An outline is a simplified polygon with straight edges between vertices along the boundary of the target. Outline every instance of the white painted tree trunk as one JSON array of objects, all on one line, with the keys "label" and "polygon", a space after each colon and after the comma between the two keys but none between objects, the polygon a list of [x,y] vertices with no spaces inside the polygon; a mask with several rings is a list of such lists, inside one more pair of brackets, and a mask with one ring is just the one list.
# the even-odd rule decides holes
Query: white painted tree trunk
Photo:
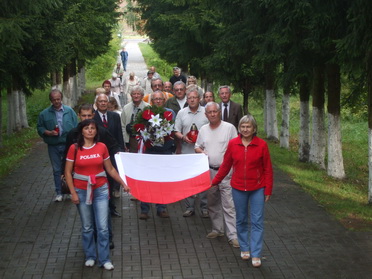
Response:
[{"label": "white painted tree trunk", "polygon": [[63,104],[68,105],[66,106],[74,107],[76,103],[76,99],[75,99],[77,88],[76,80],[76,76],[75,76],[68,78],[68,81],[63,83],[63,89],[62,91],[64,96],[63,99]]},{"label": "white painted tree trunk", "polygon": [[281,124],[280,143],[280,147],[287,149],[289,149],[289,137],[290,133],[289,132],[290,112],[290,96],[289,94],[285,94],[282,98],[282,120]]},{"label": "white painted tree trunk", "polygon": [[13,104],[12,109],[13,107],[14,124],[13,131],[20,131],[22,127],[21,122],[20,106],[19,101],[19,90],[13,90],[12,93],[12,100]]},{"label": "white painted tree trunk", "polygon": [[329,176],[336,178],[341,179],[345,177],[345,173],[344,168],[342,151],[341,132],[340,115],[333,115],[328,112],[328,161],[327,172]]},{"label": "white painted tree trunk", "polygon": [[302,101],[300,103],[300,121],[299,142],[299,161],[304,162],[308,162],[309,160],[310,143],[309,122],[310,117],[309,110],[309,103],[307,100],[306,102]]},{"label": "white painted tree trunk", "polygon": [[372,204],[372,129],[369,128],[368,133],[368,161],[369,173],[368,192],[368,203],[371,204]]},{"label": "white painted tree trunk", "polygon": [[26,99],[25,95],[23,91],[20,91],[19,94],[19,107],[20,115],[21,127],[24,128],[29,128],[29,126],[27,116],[27,112]]},{"label": "white painted tree trunk", "polygon": [[267,120],[267,136],[269,140],[278,141],[279,138],[278,133],[277,121],[276,108],[276,101],[275,94],[274,90],[268,90],[267,88],[266,93],[266,103],[267,114],[266,112]]},{"label": "white painted tree trunk", "polygon": [[78,74],[78,83],[77,100],[78,100],[84,92],[85,90],[86,84],[85,71],[85,67],[83,67],[79,69]]},{"label": "white painted tree trunk", "polygon": [[267,136],[267,106],[266,97],[265,95],[265,99],[263,103],[263,115],[264,131]]},{"label": "white painted tree trunk", "polygon": [[320,109],[316,107],[313,107],[312,124],[312,136],[309,161],[319,166],[320,168],[325,169],[325,164],[326,144],[326,133],[324,121],[324,109]]}]

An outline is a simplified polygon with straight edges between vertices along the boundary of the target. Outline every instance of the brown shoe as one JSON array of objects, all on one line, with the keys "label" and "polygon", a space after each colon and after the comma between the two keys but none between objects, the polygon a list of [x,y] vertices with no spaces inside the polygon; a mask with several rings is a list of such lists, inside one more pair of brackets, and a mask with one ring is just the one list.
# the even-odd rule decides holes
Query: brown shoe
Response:
[{"label": "brown shoe", "polygon": [[161,211],[163,212],[158,212],[157,215],[161,218],[169,218],[169,215],[167,211]]},{"label": "brown shoe", "polygon": [[139,217],[140,220],[147,220],[149,217],[147,213],[141,213]]}]

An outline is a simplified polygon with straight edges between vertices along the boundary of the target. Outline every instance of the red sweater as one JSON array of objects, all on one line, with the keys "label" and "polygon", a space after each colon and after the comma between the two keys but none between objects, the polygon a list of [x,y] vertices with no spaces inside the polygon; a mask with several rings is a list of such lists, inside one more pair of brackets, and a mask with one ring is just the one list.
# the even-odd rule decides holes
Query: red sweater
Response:
[{"label": "red sweater", "polygon": [[273,174],[271,161],[268,147],[265,141],[255,136],[253,138],[250,144],[246,147],[243,144],[240,135],[230,141],[225,153],[223,162],[218,172],[212,181],[212,185],[216,185],[220,183],[233,166],[233,171],[231,181],[231,186],[237,190],[246,191],[252,191],[265,187],[264,194],[267,195],[272,195],[273,179]]}]

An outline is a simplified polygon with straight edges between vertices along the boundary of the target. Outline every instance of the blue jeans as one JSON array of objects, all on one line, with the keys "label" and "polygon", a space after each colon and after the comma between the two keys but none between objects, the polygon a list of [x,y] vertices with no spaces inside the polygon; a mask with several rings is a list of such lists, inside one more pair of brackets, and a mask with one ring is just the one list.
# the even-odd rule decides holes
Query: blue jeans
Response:
[{"label": "blue jeans", "polygon": [[[236,212],[236,223],[238,239],[240,246],[240,251],[250,251],[252,257],[256,257],[260,258],[263,245],[263,234],[264,230],[263,226],[264,214],[264,187],[254,191],[242,191],[232,188],[232,194],[235,206]],[[248,207],[250,205],[250,231],[249,233],[248,212]]]},{"label": "blue jeans", "polygon": [[124,71],[126,71],[127,61],[128,60],[122,60],[123,67]]},{"label": "blue jeans", "polygon": [[65,150],[65,144],[60,144],[56,145],[48,145],[48,152],[50,160],[52,165],[54,181],[55,185],[55,190],[57,195],[61,195],[61,185],[62,165],[62,161],[64,156]]},{"label": "blue jeans", "polygon": [[[80,216],[82,224],[82,235],[83,247],[85,254],[85,260],[91,259],[96,260],[97,249],[98,253],[98,262],[100,266],[110,261],[108,219],[109,211],[108,204],[109,194],[108,185],[106,184],[93,191],[93,200],[91,205],[85,204],[87,190],[76,189],[80,202],[77,206]],[[94,239],[94,225],[96,225],[97,235],[97,245]]]},{"label": "blue jeans", "polygon": [[[147,215],[150,209],[150,203],[141,202],[141,213],[146,213]],[[159,214],[164,211],[167,207],[165,204],[156,204],[157,212],[157,214]]]}]

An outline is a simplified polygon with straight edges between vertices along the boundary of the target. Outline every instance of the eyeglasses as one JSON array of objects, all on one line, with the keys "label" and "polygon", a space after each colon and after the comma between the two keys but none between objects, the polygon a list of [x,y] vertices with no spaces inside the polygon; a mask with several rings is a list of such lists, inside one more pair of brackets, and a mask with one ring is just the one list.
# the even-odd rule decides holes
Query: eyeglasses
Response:
[{"label": "eyeglasses", "polygon": [[179,89],[174,89],[175,92],[180,91],[184,91],[186,89],[182,88],[177,88]]},{"label": "eyeglasses", "polygon": [[220,112],[219,110],[214,110],[210,111],[206,111],[206,114],[216,114]]},{"label": "eyeglasses", "polygon": [[198,99],[198,97],[195,97],[194,96],[186,98],[189,100]]},{"label": "eyeglasses", "polygon": [[163,98],[155,98],[152,100],[157,101],[161,101],[166,99]]}]

